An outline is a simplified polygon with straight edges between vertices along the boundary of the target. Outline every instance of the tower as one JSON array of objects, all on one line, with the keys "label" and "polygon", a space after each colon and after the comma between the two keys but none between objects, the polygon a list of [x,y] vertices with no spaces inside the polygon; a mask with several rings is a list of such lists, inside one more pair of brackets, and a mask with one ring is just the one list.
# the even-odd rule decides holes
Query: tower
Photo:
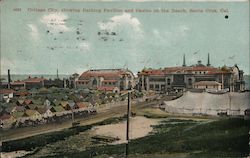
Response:
[{"label": "tower", "polygon": [[185,53],[183,56],[183,65],[181,66],[185,67],[186,66],[185,57]]},{"label": "tower", "polygon": [[211,66],[210,61],[210,56],[208,52],[208,57],[207,66]]},{"label": "tower", "polygon": [[10,89],[11,85],[11,78],[10,73],[10,69],[8,69],[8,89]]},{"label": "tower", "polygon": [[57,79],[59,79],[58,70],[57,68]]}]

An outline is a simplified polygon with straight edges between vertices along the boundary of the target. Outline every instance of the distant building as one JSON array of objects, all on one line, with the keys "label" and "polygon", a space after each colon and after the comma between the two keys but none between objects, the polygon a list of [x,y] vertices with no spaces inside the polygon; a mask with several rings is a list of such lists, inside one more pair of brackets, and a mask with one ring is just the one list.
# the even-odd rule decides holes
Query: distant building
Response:
[{"label": "distant building", "polygon": [[27,89],[38,88],[36,89],[44,87],[44,83],[46,79],[42,77],[41,78],[35,77],[34,78],[30,77],[24,80],[22,81],[26,83],[25,84],[26,89]]},{"label": "distant building", "polygon": [[105,89],[109,91],[113,91],[113,90],[117,92],[123,90],[130,89],[128,88],[134,87],[134,76],[132,72],[130,70],[126,69],[97,69],[93,70],[89,70],[85,72],[82,73],[76,82],[77,89],[78,88],[86,88],[90,89],[103,90],[105,91]]},{"label": "distant building", "polygon": [[0,101],[4,101],[9,102],[9,100],[13,98],[14,96],[15,91],[11,89],[0,89]]},{"label": "distant building", "polygon": [[[142,91],[145,90],[149,90],[165,92],[174,91],[183,91],[188,89],[199,88],[203,87],[206,90],[206,86],[210,88],[212,87],[209,85],[200,85],[206,83],[212,84],[210,83],[220,83],[212,86],[215,86],[215,89],[224,89],[228,88],[231,91],[244,91],[245,83],[243,79],[243,71],[239,69],[237,65],[230,67],[223,66],[222,68],[217,68],[210,65],[210,60],[208,54],[208,61],[207,65],[203,65],[200,60],[196,65],[186,66],[185,59],[185,55],[183,58],[183,65],[176,67],[167,67],[163,69],[145,69],[138,73],[138,90]],[[208,81],[206,82],[199,82],[201,81]],[[209,81],[215,81],[213,82],[207,82]]]}]

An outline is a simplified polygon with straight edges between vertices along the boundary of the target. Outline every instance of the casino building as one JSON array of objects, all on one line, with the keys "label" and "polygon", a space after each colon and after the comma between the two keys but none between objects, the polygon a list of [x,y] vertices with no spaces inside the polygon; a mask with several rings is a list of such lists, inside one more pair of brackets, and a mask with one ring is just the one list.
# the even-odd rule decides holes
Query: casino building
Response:
[{"label": "casino building", "polygon": [[146,91],[150,90],[164,92],[177,91],[181,91],[199,89],[218,89],[216,90],[227,89],[233,92],[240,91],[244,91],[245,87],[245,83],[243,79],[243,71],[239,69],[237,65],[235,65],[232,67],[222,66],[224,67],[215,67],[211,66],[209,54],[208,55],[207,64],[204,66],[200,60],[196,65],[187,66],[185,60],[185,54],[183,57],[183,65],[176,67],[167,67],[163,69],[145,69],[139,72],[138,71],[138,75],[139,83],[137,87],[139,91]]},{"label": "casino building", "polygon": [[118,92],[124,90],[126,90],[132,87],[134,87],[134,76],[132,72],[130,70],[126,69],[95,69],[93,70],[89,70],[82,73],[76,82],[77,89],[78,88],[83,88],[94,89],[102,91],[109,91]]}]

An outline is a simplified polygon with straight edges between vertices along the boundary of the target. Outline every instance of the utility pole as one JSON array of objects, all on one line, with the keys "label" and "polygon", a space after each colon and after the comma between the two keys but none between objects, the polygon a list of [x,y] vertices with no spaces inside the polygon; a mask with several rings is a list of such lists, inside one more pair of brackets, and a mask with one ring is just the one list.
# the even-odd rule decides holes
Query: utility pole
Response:
[{"label": "utility pole", "polygon": [[126,158],[128,158],[129,152],[129,125],[130,111],[130,93],[131,93],[129,90],[128,95],[128,100],[127,115],[127,122],[126,137],[126,142],[127,140],[126,145]]}]

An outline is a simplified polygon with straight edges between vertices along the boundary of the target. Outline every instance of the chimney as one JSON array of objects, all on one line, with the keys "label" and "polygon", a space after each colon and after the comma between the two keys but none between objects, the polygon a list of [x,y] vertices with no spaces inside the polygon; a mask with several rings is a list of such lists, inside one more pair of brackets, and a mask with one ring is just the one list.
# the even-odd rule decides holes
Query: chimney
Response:
[{"label": "chimney", "polygon": [[185,67],[186,65],[185,59],[185,55],[184,53],[183,60],[183,65],[181,66]]},{"label": "chimney", "polygon": [[211,66],[210,61],[210,56],[208,52],[208,59],[207,66]]},{"label": "chimney", "polygon": [[10,69],[8,69],[8,89],[12,88],[11,87],[10,83],[11,81],[10,73]]}]

